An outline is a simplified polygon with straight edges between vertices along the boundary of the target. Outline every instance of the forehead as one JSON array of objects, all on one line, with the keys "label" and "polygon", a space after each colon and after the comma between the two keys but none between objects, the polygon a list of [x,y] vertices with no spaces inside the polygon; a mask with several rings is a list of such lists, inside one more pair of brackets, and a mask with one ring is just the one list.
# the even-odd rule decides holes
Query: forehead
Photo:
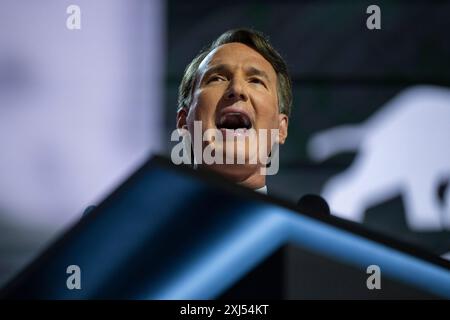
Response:
[{"label": "forehead", "polygon": [[209,53],[200,64],[198,70],[200,74],[204,73],[209,67],[220,64],[225,64],[234,67],[240,67],[251,66],[267,72],[269,76],[276,77],[275,71],[269,61],[266,60],[260,53],[246,45],[241,43],[227,43],[216,48]]}]

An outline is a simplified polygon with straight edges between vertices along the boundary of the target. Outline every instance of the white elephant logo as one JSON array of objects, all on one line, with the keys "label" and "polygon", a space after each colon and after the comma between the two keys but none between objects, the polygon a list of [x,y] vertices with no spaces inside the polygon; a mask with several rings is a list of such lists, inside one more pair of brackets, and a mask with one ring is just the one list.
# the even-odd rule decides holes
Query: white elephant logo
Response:
[{"label": "white elephant logo", "polygon": [[402,196],[406,213],[406,220],[411,230],[419,231],[450,229],[450,185],[445,190],[440,202],[436,191],[441,183],[450,177],[450,89],[432,86],[416,86],[405,90],[381,107],[379,111],[362,124],[354,126],[340,126],[315,134],[308,143],[308,154],[316,161],[322,161],[337,153],[351,150],[359,152],[350,168],[327,181],[322,191],[322,195],[329,203],[334,215],[356,221],[362,221],[365,210],[370,207],[399,194]]}]

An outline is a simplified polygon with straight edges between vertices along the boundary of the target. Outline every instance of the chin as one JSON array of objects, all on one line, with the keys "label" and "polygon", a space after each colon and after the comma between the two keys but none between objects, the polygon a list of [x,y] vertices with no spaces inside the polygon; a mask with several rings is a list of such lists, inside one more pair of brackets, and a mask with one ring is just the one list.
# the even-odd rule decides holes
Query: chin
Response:
[{"label": "chin", "polygon": [[259,170],[259,166],[255,164],[250,164],[220,164],[204,165],[204,167],[209,169],[217,173],[234,182],[238,183],[244,181],[254,174],[256,170]]}]

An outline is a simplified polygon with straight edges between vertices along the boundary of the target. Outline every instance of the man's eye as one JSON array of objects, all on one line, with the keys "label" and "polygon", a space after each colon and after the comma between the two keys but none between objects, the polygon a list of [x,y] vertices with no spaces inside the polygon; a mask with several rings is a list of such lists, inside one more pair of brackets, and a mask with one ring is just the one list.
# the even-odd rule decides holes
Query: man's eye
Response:
[{"label": "man's eye", "polygon": [[218,81],[224,81],[225,79],[223,77],[219,76],[213,76],[209,78],[207,82],[208,83]]},{"label": "man's eye", "polygon": [[265,86],[265,82],[262,80],[258,78],[252,78],[250,79],[250,83],[252,83],[261,84]]}]

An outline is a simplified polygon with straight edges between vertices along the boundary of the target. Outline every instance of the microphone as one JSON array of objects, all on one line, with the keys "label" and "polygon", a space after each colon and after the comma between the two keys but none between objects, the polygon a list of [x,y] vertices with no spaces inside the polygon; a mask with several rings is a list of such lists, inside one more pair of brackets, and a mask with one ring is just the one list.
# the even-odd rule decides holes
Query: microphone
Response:
[{"label": "microphone", "polygon": [[311,194],[307,194],[298,199],[297,205],[300,211],[307,214],[314,215],[329,215],[331,214],[329,206],[325,199],[318,195]]}]

